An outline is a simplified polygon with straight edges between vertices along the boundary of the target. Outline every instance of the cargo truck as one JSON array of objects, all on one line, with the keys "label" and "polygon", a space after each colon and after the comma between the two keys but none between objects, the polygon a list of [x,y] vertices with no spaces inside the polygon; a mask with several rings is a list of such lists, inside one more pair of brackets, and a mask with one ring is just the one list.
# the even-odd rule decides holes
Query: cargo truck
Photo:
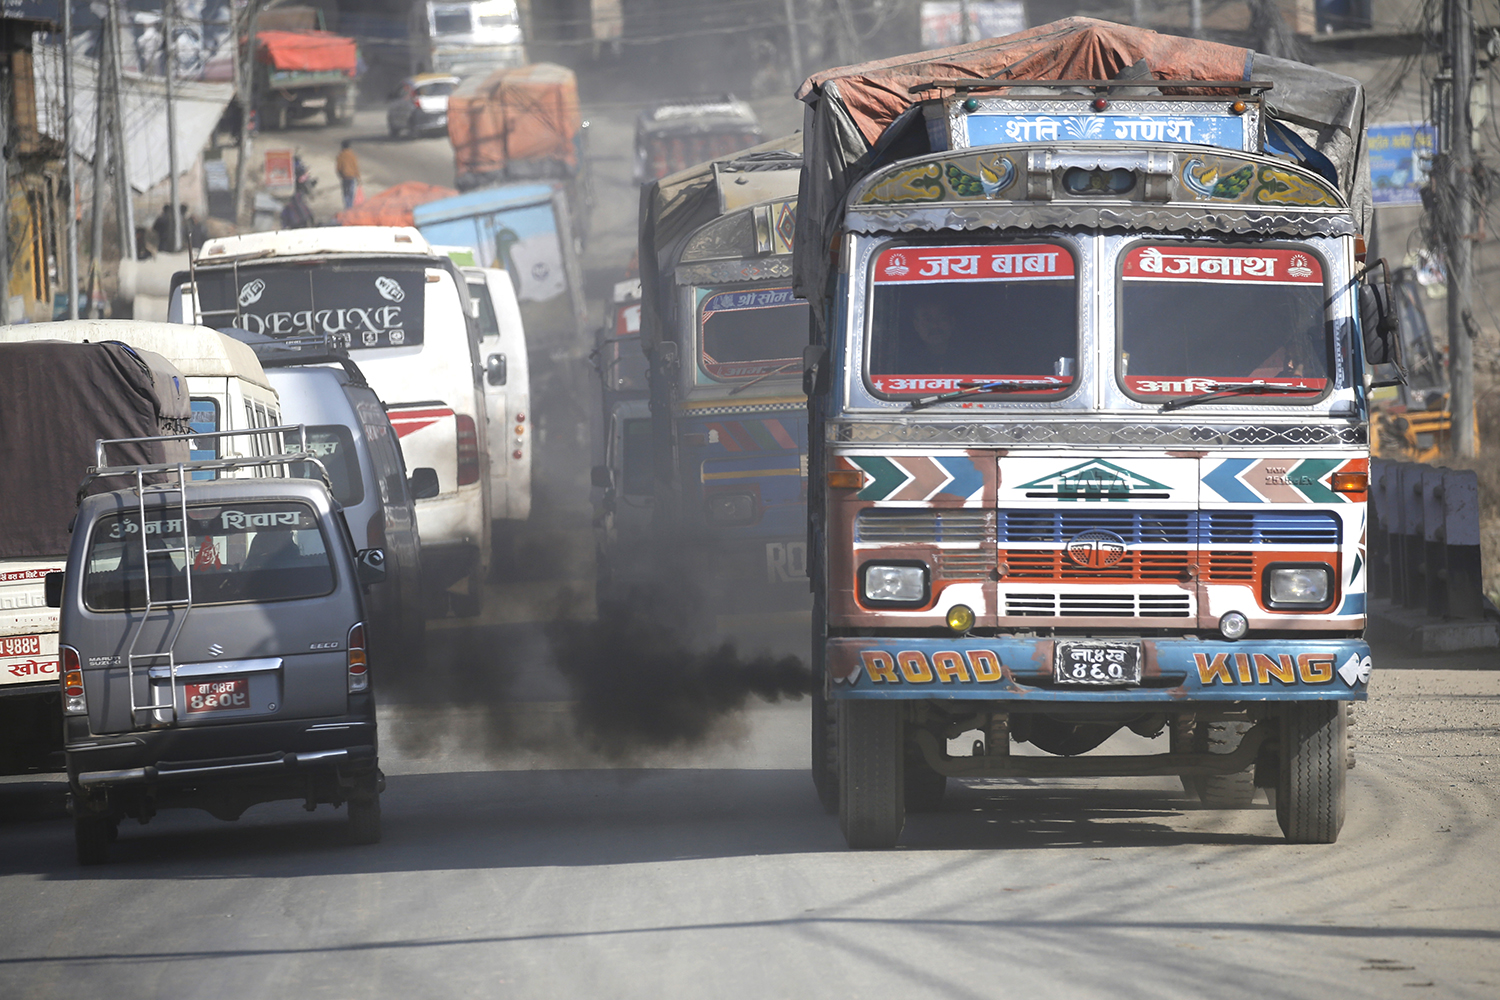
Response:
[{"label": "cargo truck", "polygon": [[[1288,842],[1332,843],[1344,821],[1347,705],[1365,699],[1373,661],[1365,638],[1368,397],[1397,338],[1381,269],[1362,257],[1371,214],[1360,84],[1332,73],[1233,47],[1075,17],[996,40],[815,74],[798,93],[809,106],[792,284],[812,305],[812,341],[802,366],[810,404],[809,570],[814,596],[813,778],[854,849],[896,844],[908,811],[938,806],[948,779],[1175,775],[1208,806],[1245,807],[1266,787]],[[1163,752],[1089,754],[1123,730],[1164,742]]]}]

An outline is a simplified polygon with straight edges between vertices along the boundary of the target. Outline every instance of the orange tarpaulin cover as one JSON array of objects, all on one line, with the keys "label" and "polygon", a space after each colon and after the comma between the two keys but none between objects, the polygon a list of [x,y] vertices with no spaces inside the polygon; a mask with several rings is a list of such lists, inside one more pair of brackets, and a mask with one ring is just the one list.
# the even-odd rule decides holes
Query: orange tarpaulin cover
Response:
[{"label": "orange tarpaulin cover", "polygon": [[259,49],[259,61],[281,71],[343,71],[353,75],[357,68],[357,49],[353,39],[322,31],[293,31],[265,30],[257,33],[256,38]]},{"label": "orange tarpaulin cover", "polygon": [[414,226],[413,207],[432,201],[456,196],[459,192],[450,188],[412,181],[397,184],[368,199],[362,204],[338,213],[337,218],[340,225]]},{"label": "orange tarpaulin cover", "polygon": [[[1011,35],[932,51],[822,71],[806,79],[796,95],[804,101],[813,90],[830,80],[837,80],[839,96],[868,144],[873,144],[894,118],[921,97],[938,96],[938,89],[915,95],[908,92],[912,85],[939,80],[960,80],[1002,77],[1017,80],[1110,80],[1121,70],[1144,58],[1156,79],[1178,81],[1201,80],[1226,81],[1248,79],[1251,50],[1075,16]],[[1187,87],[1175,92],[1195,92]]]},{"label": "orange tarpaulin cover", "polygon": [[570,173],[578,167],[575,140],[581,125],[576,79],[572,70],[554,64],[538,63],[522,67],[501,69],[484,78],[465,81],[448,98],[448,129],[458,175],[502,172],[512,161],[551,160],[564,164]]}]

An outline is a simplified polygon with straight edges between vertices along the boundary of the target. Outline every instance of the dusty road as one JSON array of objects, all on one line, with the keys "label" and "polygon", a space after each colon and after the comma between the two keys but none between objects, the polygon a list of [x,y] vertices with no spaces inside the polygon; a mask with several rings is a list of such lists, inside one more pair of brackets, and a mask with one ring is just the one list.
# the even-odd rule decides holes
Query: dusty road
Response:
[{"label": "dusty road", "polygon": [[[1171,780],[967,783],[956,790],[941,813],[911,817],[899,850],[871,855],[845,851],[836,823],[819,809],[806,770],[806,703],[764,706],[727,721],[717,742],[698,751],[655,755],[630,768],[602,766],[578,747],[495,752],[475,713],[386,712],[386,840],[370,849],[343,846],[341,813],[303,814],[295,804],[259,806],[234,825],[193,813],[164,814],[147,827],[125,824],[109,868],[84,870],[73,865],[70,823],[57,817],[0,824],[0,889],[7,931],[0,947],[0,996],[18,999],[91,995],[185,997],[764,997],[1447,997],[1493,998],[1500,990],[1500,806],[1491,774],[1500,726],[1500,671],[1408,669],[1377,672],[1373,700],[1359,712],[1349,820],[1336,846],[1286,847],[1269,806],[1229,814],[1189,805]],[[401,751],[405,725],[443,734],[413,757]]]}]

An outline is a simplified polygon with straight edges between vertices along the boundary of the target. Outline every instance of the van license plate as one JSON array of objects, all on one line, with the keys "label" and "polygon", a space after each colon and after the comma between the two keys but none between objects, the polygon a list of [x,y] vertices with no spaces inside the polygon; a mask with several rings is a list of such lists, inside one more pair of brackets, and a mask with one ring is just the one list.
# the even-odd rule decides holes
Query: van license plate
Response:
[{"label": "van license plate", "polygon": [[1139,685],[1142,676],[1139,644],[1129,643],[1057,642],[1054,669],[1054,681],[1059,684],[1103,686],[1128,686]]},{"label": "van license plate", "polygon": [[188,714],[241,710],[249,708],[248,680],[244,677],[210,682],[185,684],[185,694],[186,710]]},{"label": "van license plate", "polygon": [[0,637],[0,656],[8,657],[12,656],[33,655],[40,653],[40,635],[35,635]]}]

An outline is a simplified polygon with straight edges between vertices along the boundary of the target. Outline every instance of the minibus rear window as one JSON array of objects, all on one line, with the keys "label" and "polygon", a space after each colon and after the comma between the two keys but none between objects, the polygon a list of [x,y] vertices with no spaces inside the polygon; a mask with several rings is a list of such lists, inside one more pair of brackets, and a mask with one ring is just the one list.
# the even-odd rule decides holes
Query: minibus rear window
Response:
[{"label": "minibus rear window", "polygon": [[194,606],[298,599],[326,595],[333,590],[335,577],[322,530],[311,506],[295,501],[254,501],[221,505],[189,505],[186,540],[179,506],[149,509],[145,513],[145,543],[143,552],[141,515],[138,509],[104,515],[94,525],[84,570],[83,595],[85,606],[96,612],[140,610],[148,603],[143,559],[150,564],[150,600],[154,604],[187,600],[189,579]]},{"label": "minibus rear window", "polygon": [[415,346],[423,343],[425,298],[427,283],[424,264],[410,261],[364,261],[348,263],[320,262],[312,265],[290,263],[199,269],[195,279],[204,323],[217,328],[234,327],[274,338],[334,338],[354,349]]}]

